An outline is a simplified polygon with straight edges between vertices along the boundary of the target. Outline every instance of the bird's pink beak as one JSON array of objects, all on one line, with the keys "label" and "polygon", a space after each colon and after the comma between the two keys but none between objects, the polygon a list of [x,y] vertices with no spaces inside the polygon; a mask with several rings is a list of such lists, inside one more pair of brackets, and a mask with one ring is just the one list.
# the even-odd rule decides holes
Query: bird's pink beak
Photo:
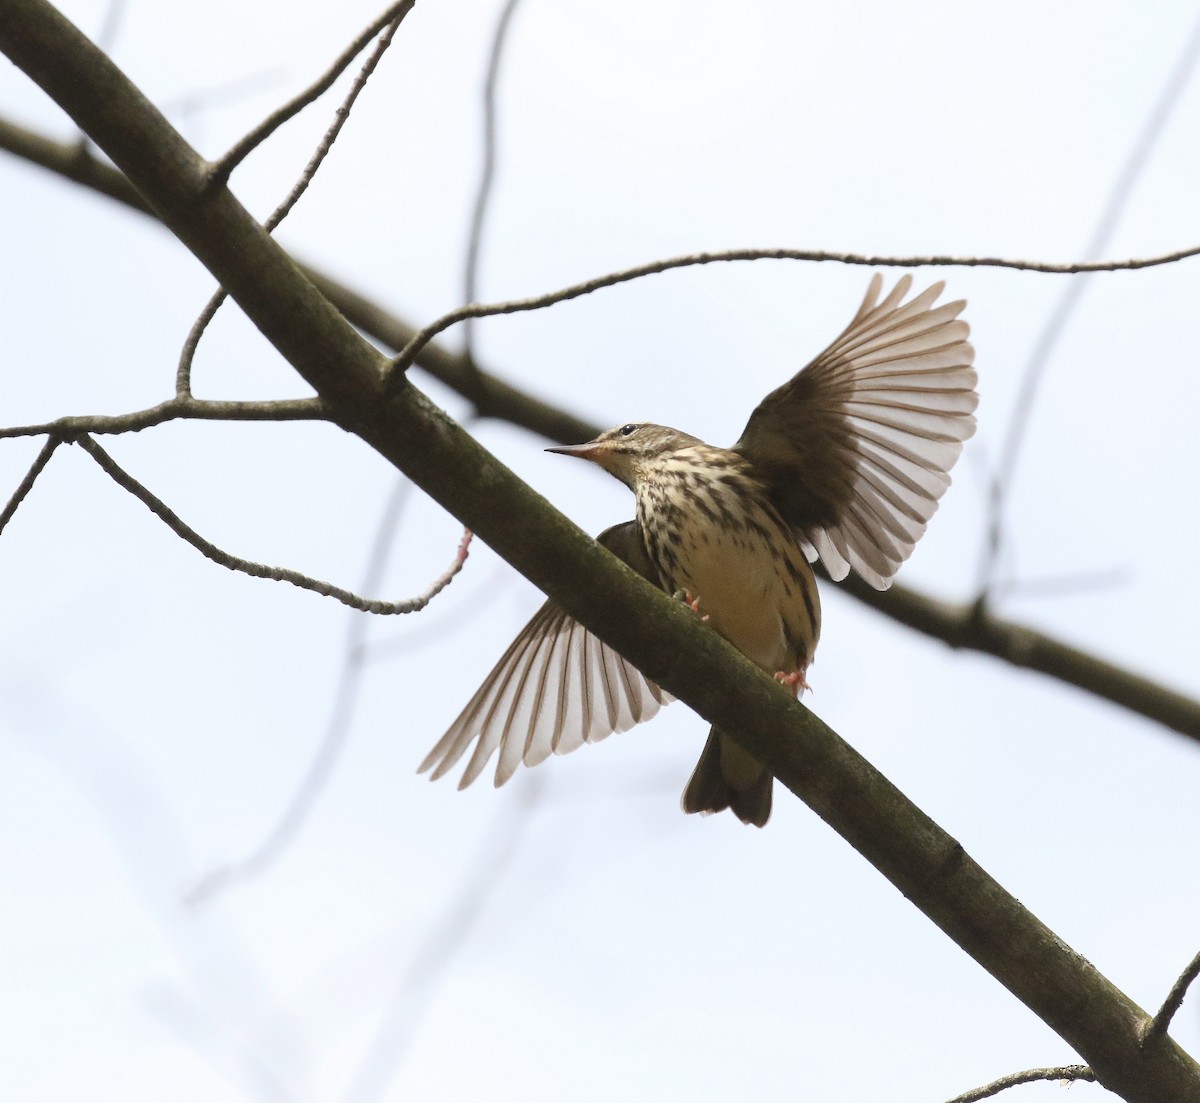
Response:
[{"label": "bird's pink beak", "polygon": [[604,445],[593,441],[577,445],[552,447],[544,450],[551,453],[573,456],[584,459],[595,460],[598,454],[604,451]]}]

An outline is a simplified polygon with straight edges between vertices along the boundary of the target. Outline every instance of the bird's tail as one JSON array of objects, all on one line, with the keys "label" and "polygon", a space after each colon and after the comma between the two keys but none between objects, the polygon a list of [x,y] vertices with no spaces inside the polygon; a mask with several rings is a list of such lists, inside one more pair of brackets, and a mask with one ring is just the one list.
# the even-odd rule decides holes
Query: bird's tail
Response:
[{"label": "bird's tail", "polygon": [[745,823],[763,827],[769,818],[772,802],[773,776],[755,759],[713,726],[699,761],[683,793],[681,804],[684,812],[708,814],[729,808]]}]

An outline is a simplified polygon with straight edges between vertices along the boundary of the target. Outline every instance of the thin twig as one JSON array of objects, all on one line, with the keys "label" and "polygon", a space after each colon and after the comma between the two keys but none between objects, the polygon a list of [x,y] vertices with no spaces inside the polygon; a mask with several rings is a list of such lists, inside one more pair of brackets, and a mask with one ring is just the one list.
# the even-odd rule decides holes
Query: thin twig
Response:
[{"label": "thin twig", "polygon": [[258,88],[267,88],[278,85],[285,73],[283,66],[269,66],[238,74],[210,85],[190,87],[186,92],[160,101],[159,106],[165,115],[180,119],[181,123],[190,121],[191,117],[222,103],[243,101]]},{"label": "thin twig", "polygon": [[[483,90],[483,146],[481,174],[472,213],[464,271],[463,302],[472,303],[477,300],[478,266],[485,220],[492,195],[497,161],[496,124],[496,88],[498,83],[500,64],[509,26],[519,0],[507,0],[495,28]],[[473,327],[471,318],[463,320],[464,355],[470,364],[474,366]]]},{"label": "thin twig", "polygon": [[[287,196],[276,208],[263,225],[267,233],[272,233],[291,211],[308,188],[348,119],[354,105],[390,44],[398,27],[415,4],[415,0],[403,0],[379,37],[375,47],[364,63],[308,163]],[[228,295],[221,287],[211,298],[191,328],[182,350],[176,373],[176,392],[178,396],[190,396],[192,366],[200,338]]]},{"label": "thin twig", "polygon": [[126,6],[125,0],[109,0],[102,24],[96,35],[96,45],[107,54],[112,54]]},{"label": "thin twig", "polygon": [[180,353],[180,357],[177,364],[175,390],[177,399],[192,398],[192,368],[199,342],[227,296],[223,288],[219,288],[210,298],[190,328]]},{"label": "thin twig", "polygon": [[[354,614],[350,620],[341,669],[334,695],[334,701],[324,734],[303,779],[277,821],[262,840],[244,857],[215,868],[201,878],[185,896],[185,903],[193,907],[204,904],[233,885],[259,876],[276,862],[299,833],[332,775],[349,735],[362,678],[365,656],[364,645],[368,620]],[[390,549],[411,482],[401,475],[387,502],[376,533],[361,588],[367,593],[381,585]]]},{"label": "thin twig", "polygon": [[308,188],[347,121],[355,103],[390,45],[397,30],[414,5],[415,0],[405,0],[396,6],[397,10],[379,37],[375,47],[364,63],[342,102],[336,110],[334,119],[326,131],[301,175],[285,199],[273,212],[263,225],[269,234],[284,220]]},{"label": "thin twig", "polygon": [[287,568],[276,568],[231,555],[202,537],[143,485],[123,470],[90,436],[83,435],[75,442],[85,449],[107,474],[119,485],[141,501],[173,531],[208,558],[219,565],[254,577],[286,582],[323,596],[331,597],[354,609],[379,615],[396,615],[417,612],[426,607],[458,574],[467,558],[471,532],[465,533],[451,566],[420,596],[400,602],[388,602],[363,598],[346,590]]},{"label": "thin twig", "polygon": [[139,431],[177,420],[204,420],[262,422],[331,421],[328,410],[319,398],[270,401],[221,401],[179,397],[148,408],[120,415],[70,415],[49,422],[24,426],[0,427],[0,439],[50,435],[69,441],[85,434],[112,435]]},{"label": "thin twig", "polygon": [[1162,724],[1193,740],[1200,741],[1200,701],[1126,668],[1016,622],[999,618],[977,602],[952,604],[898,585],[880,592],[853,575],[835,586],[898,622],[954,647],[990,654],[1017,667],[1041,673]]},{"label": "thin twig", "polygon": [[19,485],[13,493],[0,515],[0,533],[1,535],[22,502],[29,493],[37,479],[61,442],[61,438],[52,434],[47,440]]},{"label": "thin twig", "polygon": [[544,776],[532,772],[525,780],[519,800],[507,802],[481,837],[479,850],[414,953],[404,974],[342,1098],[345,1103],[368,1103],[381,1097],[396,1069],[406,1056],[425,1013],[498,889],[506,882],[532,827],[546,791]]},{"label": "thin twig", "polygon": [[[980,600],[986,600],[993,590],[1003,538],[1004,513],[1042,379],[1054,350],[1069,320],[1079,304],[1094,270],[1088,270],[1079,278],[1068,282],[1038,337],[1027,364],[990,488],[986,535],[978,585]],[[1176,105],[1200,60],[1200,22],[1198,18],[1178,59],[1120,168],[1083,255],[1090,260],[1099,257],[1107,250],[1116,227],[1143,170],[1151,163],[1153,152]]]},{"label": "thin twig", "polygon": [[1152,1020],[1144,1035],[1144,1040],[1148,1041],[1158,1036],[1165,1034],[1174,1016],[1181,1006],[1189,987],[1200,975],[1200,952],[1192,960],[1173,986],[1162,1007]]},{"label": "thin twig", "polygon": [[1058,598],[1087,593],[1110,591],[1130,584],[1131,570],[1127,567],[1115,566],[1107,569],[1051,576],[1018,578],[997,580],[993,587],[993,592],[1006,598],[1033,599]]},{"label": "thin twig", "polygon": [[975,1103],[994,1096],[1009,1088],[1038,1081],[1096,1082],[1096,1076],[1087,1065],[1072,1065],[1067,1066],[1040,1068],[1023,1071],[999,1079],[989,1084],[954,1097],[947,1103]]},{"label": "thin twig", "polygon": [[210,166],[209,177],[211,186],[223,185],[237,166],[255,149],[283,125],[326,92],[374,37],[406,8],[411,8],[415,0],[402,0],[387,8],[352,41],[324,74],[290,101],[274,111],[236,143],[217,161]]},{"label": "thin twig", "polygon": [[473,596],[469,602],[439,613],[438,617],[425,620],[413,628],[372,641],[363,651],[363,663],[373,663],[392,660],[399,655],[412,652],[421,652],[432,644],[452,636],[479,619],[504,593],[504,582],[512,578],[511,568],[502,560],[497,560],[487,578],[479,583],[477,596]]},{"label": "thin twig", "polygon": [[390,372],[401,373],[411,365],[423,347],[437,335],[466,318],[477,318],[535,310],[578,298],[604,288],[676,269],[718,263],[769,260],[792,260],[818,263],[829,262],[847,265],[881,267],[989,267],[1054,274],[1136,270],[1173,263],[1200,255],[1200,245],[1157,256],[1116,260],[1058,263],[1030,261],[995,257],[958,257],[946,255],[893,256],[775,248],[741,249],[689,254],[647,263],[594,278],[542,295],[487,304],[468,304],[449,312],[417,332],[391,363]]}]

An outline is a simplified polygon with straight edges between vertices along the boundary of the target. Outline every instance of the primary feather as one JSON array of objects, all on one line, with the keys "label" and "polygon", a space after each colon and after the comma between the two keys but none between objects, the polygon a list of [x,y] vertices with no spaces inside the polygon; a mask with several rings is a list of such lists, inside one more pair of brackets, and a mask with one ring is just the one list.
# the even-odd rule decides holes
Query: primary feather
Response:
[{"label": "primary feather", "polygon": [[906,274],[880,303],[881,277],[875,274],[860,309],[841,335],[802,371],[759,403],[733,450],[745,457],[767,484],[785,519],[794,527],[810,560],[821,559],[833,580],[841,581],[852,567],[873,586],[883,590],[916,544],[950,482],[949,472],[975,427],[974,413],[978,400],[968,325],[959,319],[965,301],[932,306],[944,287],[939,282],[906,303],[901,303],[912,282]]}]

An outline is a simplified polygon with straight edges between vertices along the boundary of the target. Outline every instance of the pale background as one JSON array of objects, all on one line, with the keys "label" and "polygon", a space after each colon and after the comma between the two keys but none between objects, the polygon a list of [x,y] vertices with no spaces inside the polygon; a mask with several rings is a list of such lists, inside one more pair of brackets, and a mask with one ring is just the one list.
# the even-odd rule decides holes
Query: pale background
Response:
[{"label": "pale background", "polygon": [[[1077,1060],[1063,1042],[962,953],[817,818],[780,788],[768,829],[681,816],[677,800],[706,726],[679,704],[645,727],[522,774],[504,790],[427,783],[414,768],[541,597],[478,542],[463,576],[421,617],[369,623],[372,652],[345,752],[305,828],[275,865],[192,911],[181,901],[204,874],[253,850],[278,821],[322,740],[342,667],[351,613],[328,599],[222,571],[188,548],[77,450],[61,449],[0,541],[0,1096],[16,1100],[855,1100],[938,1101],[1015,1069]],[[1181,3],[829,4],[523,0],[513,22],[499,93],[501,160],[481,271],[482,298],[517,297],[677,252],[753,245],[1076,260],[1084,252],[1113,181],[1191,33],[1195,8]],[[930,643],[829,590],[810,706],[958,839],[1008,889],[1142,1005],[1154,1010],[1199,944],[1200,749],[1173,733],[1040,677]],[[1005,593],[998,609],[1196,696],[1199,262],[1093,278],[1049,363],[1010,501],[1003,577],[1054,587]],[[657,419],[728,444],[755,403],[834,336],[859,304],[868,270],[773,261],[674,272],[541,312],[479,323],[476,353],[487,368],[601,423]],[[459,304],[468,217],[480,166],[481,84],[498,3],[425,1],[408,18],[315,185],[278,234],[293,252],[420,324]],[[7,424],[147,406],[169,396],[178,349],[213,282],[159,226],[8,157],[0,157],[3,258],[0,273],[0,420]],[[396,474],[362,444],[331,427],[186,424],[103,443],[187,521],[229,551],[357,587]],[[130,2],[113,48],[115,59],[210,157],[320,72],[378,9],[361,1]],[[954,268],[915,275],[968,299],[981,383],[980,430],[903,582],[951,600],[974,597],[986,517],[986,489],[1032,346],[1066,283],[1065,277]],[[1200,242],[1200,81],[1186,85],[1124,211],[1106,255],[1151,255]],[[631,515],[628,491],[596,471],[541,451],[546,442],[504,425],[480,423],[480,440],[591,532]],[[201,397],[291,397],[307,390],[234,309],[224,308],[199,351],[195,388]],[[380,597],[418,593],[452,558],[460,527],[417,492],[409,498]],[[291,187],[347,83],[239,168],[232,187],[262,217]],[[0,112],[67,141],[71,125],[23,76],[0,68]],[[0,497],[16,486],[41,442],[1,441]],[[105,4],[63,5],[86,33],[98,34]],[[1179,1041],[1200,1048],[1196,997],[1175,1022]],[[1042,1084],[1010,1098],[1059,1099],[1062,1088]],[[428,390],[460,416],[465,404],[432,383]]]}]

